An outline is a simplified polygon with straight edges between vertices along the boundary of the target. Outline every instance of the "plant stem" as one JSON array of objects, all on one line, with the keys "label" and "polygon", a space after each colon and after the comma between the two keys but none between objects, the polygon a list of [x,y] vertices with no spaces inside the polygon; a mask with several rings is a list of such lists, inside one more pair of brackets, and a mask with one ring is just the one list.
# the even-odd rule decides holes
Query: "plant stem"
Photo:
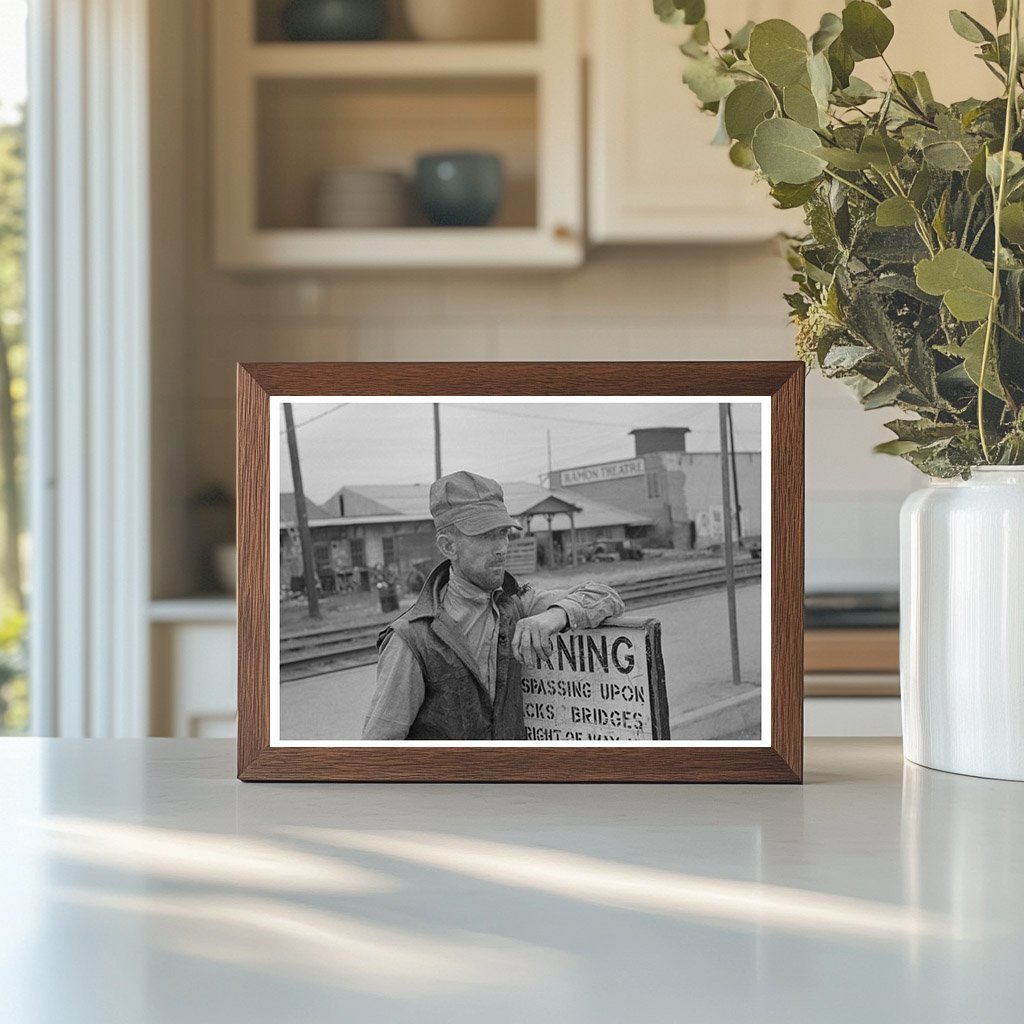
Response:
[{"label": "plant stem", "polygon": [[968,232],[974,213],[977,201],[977,197],[980,192],[980,188],[978,193],[971,196],[968,211],[965,220],[965,224],[963,236],[961,240],[961,248],[966,245]]},{"label": "plant stem", "polygon": [[1019,24],[1020,0],[1010,0],[1010,72],[1007,84],[1006,111],[998,192],[995,197],[993,274],[988,318],[986,324],[978,387],[978,414],[979,434],[984,456],[987,462],[991,463],[992,459],[984,421],[984,401],[986,374],[991,353],[992,339],[998,312],[999,290],[1001,263],[1001,222],[1006,190],[1008,156],[1011,147],[1013,123],[1016,115],[1016,91],[1018,83],[1019,57]]},{"label": "plant stem", "polygon": [[[894,168],[891,175],[882,175],[883,180],[887,181],[899,196],[907,201],[913,209],[917,223],[917,232],[921,238],[932,257],[937,254],[931,240],[931,231],[922,213],[915,204],[911,202],[898,176],[898,172]],[[940,240],[936,237],[935,242],[942,248]]]},{"label": "plant stem", "polygon": [[977,232],[974,239],[969,248],[968,252],[972,253],[977,246],[989,224],[992,220],[992,214],[987,214],[982,222],[980,227]]},{"label": "plant stem", "polygon": [[880,200],[860,186],[837,175],[826,167],[823,172],[833,179],[850,188],[864,196],[877,206]]},{"label": "plant stem", "polygon": [[755,71],[754,76],[761,81],[768,90],[775,104],[776,112],[779,117],[785,116],[781,101],[776,93],[774,88],[767,78]]}]

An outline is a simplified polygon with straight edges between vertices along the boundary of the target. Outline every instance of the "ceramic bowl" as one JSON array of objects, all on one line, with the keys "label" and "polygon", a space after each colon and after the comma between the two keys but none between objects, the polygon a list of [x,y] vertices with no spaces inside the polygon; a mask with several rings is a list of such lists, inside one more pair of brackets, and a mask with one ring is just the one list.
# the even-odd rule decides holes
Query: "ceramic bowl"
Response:
[{"label": "ceramic bowl", "polygon": [[534,0],[403,0],[407,23],[416,38],[426,41],[481,41],[530,39],[534,36],[535,7]]},{"label": "ceramic bowl", "polygon": [[423,210],[431,224],[436,226],[477,227],[487,225],[498,211],[504,194],[504,172],[501,158],[495,154],[478,152],[446,152],[425,154],[418,158],[416,172],[416,191]]},{"label": "ceramic bowl", "polygon": [[316,193],[316,221],[319,227],[358,229],[395,228],[403,226],[406,220],[408,188],[405,176],[396,172],[357,167],[344,167],[329,170],[321,176]]},{"label": "ceramic bowl", "polygon": [[291,0],[281,12],[281,23],[285,38],[295,41],[368,41],[382,38],[387,28],[388,17],[387,0]]}]

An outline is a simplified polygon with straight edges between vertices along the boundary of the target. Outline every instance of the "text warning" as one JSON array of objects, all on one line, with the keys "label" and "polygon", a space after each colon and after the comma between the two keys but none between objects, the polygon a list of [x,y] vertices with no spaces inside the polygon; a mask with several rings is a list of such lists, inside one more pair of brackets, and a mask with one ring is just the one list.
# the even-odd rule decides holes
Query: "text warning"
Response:
[{"label": "text warning", "polygon": [[564,632],[556,636],[551,656],[524,668],[522,683],[526,739],[537,741],[617,741],[669,739],[666,693],[660,643],[660,624],[657,620],[613,619],[598,627]]}]

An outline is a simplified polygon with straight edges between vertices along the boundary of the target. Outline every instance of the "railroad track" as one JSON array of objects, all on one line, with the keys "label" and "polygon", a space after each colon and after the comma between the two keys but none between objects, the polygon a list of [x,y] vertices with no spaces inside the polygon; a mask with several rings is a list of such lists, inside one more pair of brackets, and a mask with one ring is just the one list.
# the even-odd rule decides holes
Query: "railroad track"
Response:
[{"label": "railroad track", "polygon": [[[282,637],[280,643],[281,682],[287,682],[376,663],[376,642],[379,631],[395,616],[385,616],[370,623],[348,627],[326,626]],[[670,573],[618,584],[615,588],[626,604],[627,612],[673,600],[694,597],[718,590],[725,586],[726,573],[723,567],[701,570],[687,574]],[[761,562],[738,563],[735,570],[737,583],[745,586],[761,580]]]}]

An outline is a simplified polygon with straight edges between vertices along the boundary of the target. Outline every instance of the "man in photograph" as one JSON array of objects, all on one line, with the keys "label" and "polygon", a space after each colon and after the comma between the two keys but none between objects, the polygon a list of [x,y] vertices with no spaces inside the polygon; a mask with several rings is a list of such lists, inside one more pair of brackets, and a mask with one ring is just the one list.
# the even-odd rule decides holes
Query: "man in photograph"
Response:
[{"label": "man in photograph", "polygon": [[506,510],[502,489],[496,481],[464,470],[439,478],[430,488],[430,508],[443,561],[429,574],[414,605],[383,630],[378,640],[377,684],[362,735],[365,740],[526,740],[521,687],[522,666],[551,655],[554,635],[567,628],[590,628],[624,611],[624,603],[610,587],[588,582],[565,590],[539,591],[520,583],[504,570],[510,534],[522,528]]}]

